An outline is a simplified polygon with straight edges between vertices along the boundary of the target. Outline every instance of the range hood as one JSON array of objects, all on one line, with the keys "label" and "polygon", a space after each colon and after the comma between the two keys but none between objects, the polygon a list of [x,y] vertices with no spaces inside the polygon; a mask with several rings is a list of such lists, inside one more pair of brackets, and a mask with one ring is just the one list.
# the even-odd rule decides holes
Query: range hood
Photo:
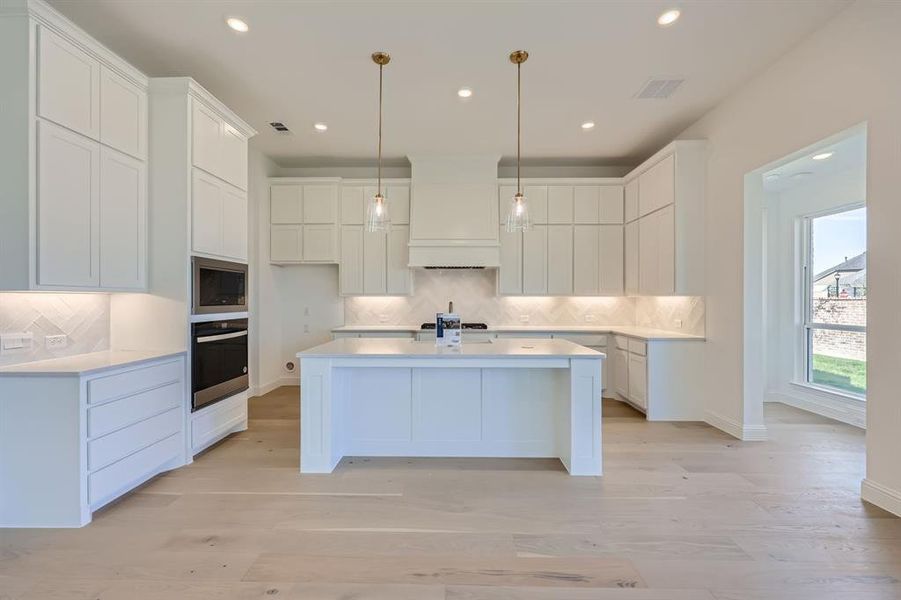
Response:
[{"label": "range hood", "polygon": [[465,156],[408,156],[412,167],[411,180],[409,267],[498,267],[500,258],[498,217],[497,174],[499,155],[469,155]]}]

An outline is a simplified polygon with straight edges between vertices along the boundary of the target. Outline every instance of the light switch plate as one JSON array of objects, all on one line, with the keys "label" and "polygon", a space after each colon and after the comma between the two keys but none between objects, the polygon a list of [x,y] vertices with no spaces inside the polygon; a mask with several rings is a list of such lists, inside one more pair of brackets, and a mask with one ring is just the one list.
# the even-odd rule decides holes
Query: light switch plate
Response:
[{"label": "light switch plate", "polygon": [[0,334],[0,355],[8,355],[28,353],[31,350],[33,342],[33,334],[25,332],[14,333]]},{"label": "light switch plate", "polygon": [[674,320],[674,325],[677,329],[681,329],[683,326],[683,320],[681,319],[678,319]]}]

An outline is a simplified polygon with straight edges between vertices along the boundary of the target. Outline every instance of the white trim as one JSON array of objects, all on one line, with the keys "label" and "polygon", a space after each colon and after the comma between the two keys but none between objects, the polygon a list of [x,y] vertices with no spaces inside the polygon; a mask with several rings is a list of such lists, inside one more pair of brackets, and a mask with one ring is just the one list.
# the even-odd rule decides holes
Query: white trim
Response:
[{"label": "white trim", "polygon": [[250,392],[250,397],[256,397],[265,395],[281,387],[290,386],[295,387],[299,386],[299,378],[293,377],[282,377],[267,383],[251,387]]},{"label": "white trim", "polygon": [[767,429],[765,425],[744,425],[730,418],[725,417],[709,410],[705,412],[705,422],[714,427],[742,441],[766,441],[768,437]]},{"label": "white trim", "polygon": [[866,407],[864,401],[799,384],[794,383],[791,385],[799,387],[798,394],[791,394],[786,391],[768,391],[765,402],[777,402],[863,429],[866,429]]},{"label": "white trim", "polygon": [[894,490],[869,479],[864,479],[861,483],[861,498],[865,501],[875,505],[887,511],[896,515],[901,516],[901,491]]},{"label": "white trim", "polygon": [[157,77],[150,80],[151,90],[155,93],[184,94],[197,99],[202,102],[246,137],[250,138],[259,133],[224,104],[198,83],[192,77]]}]

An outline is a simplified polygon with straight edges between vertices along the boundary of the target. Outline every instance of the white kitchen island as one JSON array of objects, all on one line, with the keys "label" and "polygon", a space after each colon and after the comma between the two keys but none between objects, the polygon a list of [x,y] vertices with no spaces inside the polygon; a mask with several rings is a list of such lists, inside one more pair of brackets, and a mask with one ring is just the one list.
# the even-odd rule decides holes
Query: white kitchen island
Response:
[{"label": "white kitchen island", "polygon": [[560,339],[511,339],[465,344],[459,349],[437,348],[434,343],[402,339],[343,338],[298,353],[301,369],[301,414],[300,473],[331,473],[343,456],[496,457],[558,457],[571,475],[602,475],[601,444],[601,402],[603,353]]}]

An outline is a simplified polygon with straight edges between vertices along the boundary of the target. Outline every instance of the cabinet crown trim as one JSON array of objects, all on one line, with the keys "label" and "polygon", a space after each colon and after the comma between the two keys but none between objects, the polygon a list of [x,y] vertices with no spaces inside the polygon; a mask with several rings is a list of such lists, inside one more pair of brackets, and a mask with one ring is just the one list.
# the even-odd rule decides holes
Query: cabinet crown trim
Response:
[{"label": "cabinet crown trim", "polygon": [[160,77],[150,79],[150,87],[153,92],[178,94],[185,94],[198,100],[215,112],[230,125],[235,128],[243,135],[248,138],[255,136],[258,132],[207,90],[191,77]]}]

